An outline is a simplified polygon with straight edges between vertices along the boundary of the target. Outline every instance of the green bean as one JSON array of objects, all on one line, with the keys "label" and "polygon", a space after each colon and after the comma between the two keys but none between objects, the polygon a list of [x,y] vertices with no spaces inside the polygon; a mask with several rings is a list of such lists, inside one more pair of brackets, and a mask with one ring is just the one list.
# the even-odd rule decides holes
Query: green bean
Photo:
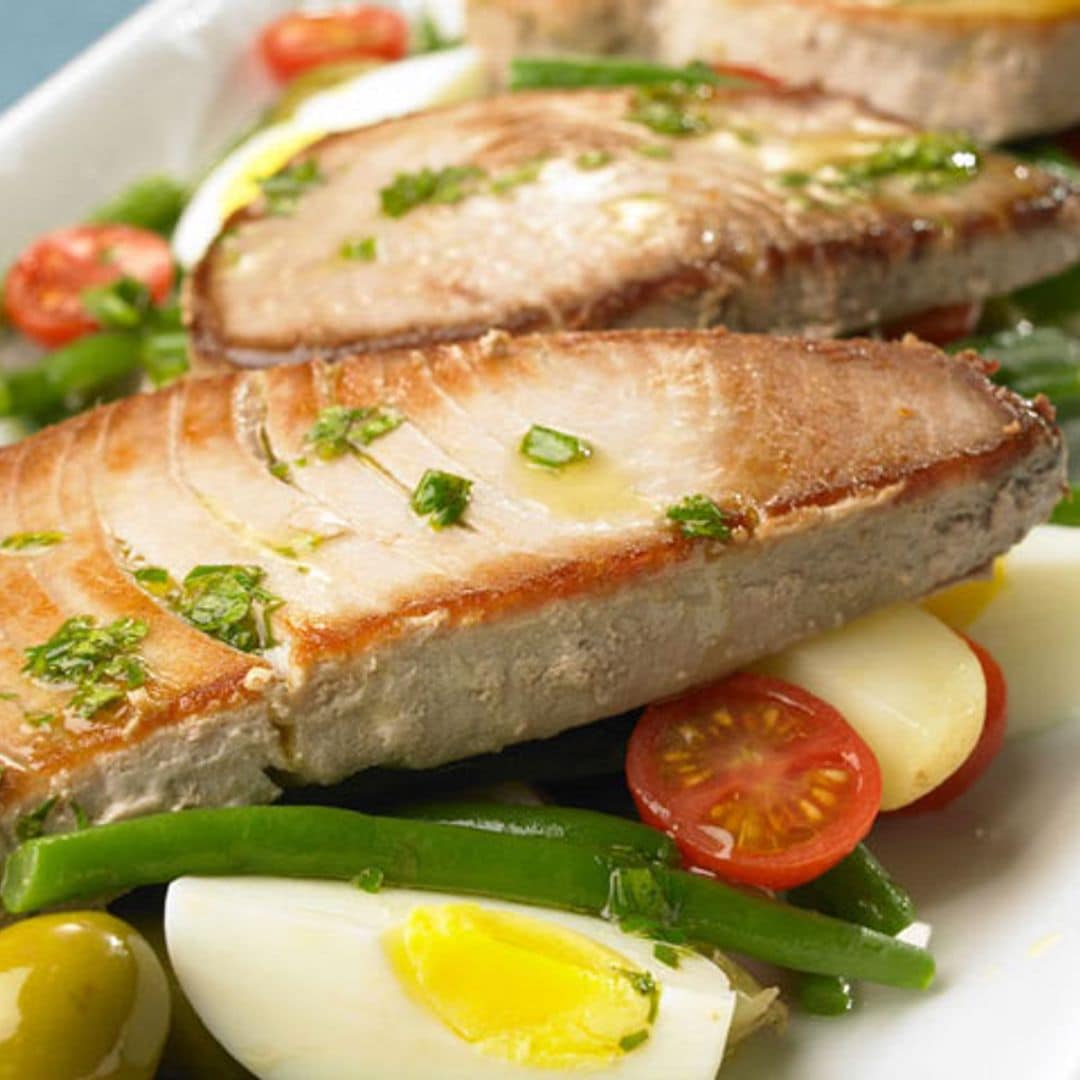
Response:
[{"label": "green bean", "polygon": [[219,875],[254,874],[351,880],[364,870],[378,870],[387,885],[472,894],[626,920],[684,934],[690,941],[739,952],[788,968],[869,980],[906,988],[925,988],[933,980],[934,962],[927,952],[866,929],[743,892],[707,878],[660,866],[636,865],[609,853],[555,840],[534,839],[426,822],[377,817],[323,807],[248,807],[158,815],[30,841],[15,851],[8,860],[0,893],[8,911],[19,915],[47,906],[113,894],[142,885],[164,883],[186,874]]},{"label": "green bean", "polygon": [[90,218],[90,222],[124,224],[156,231],[166,237],[170,236],[186,204],[189,193],[186,186],[167,176],[157,175],[141,179],[132,184],[114,199],[94,212]]},{"label": "green bean", "polygon": [[679,82],[690,84],[705,84],[727,87],[749,86],[747,80],[719,74],[707,65],[699,63],[683,67],[671,67],[638,60],[613,57],[522,57],[511,60],[509,84],[511,90],[624,86]]},{"label": "green bean", "polygon": [[798,906],[810,908],[847,920],[888,935],[894,935],[911,924],[915,916],[914,902],[905,890],[897,884],[864,844],[860,844],[851,854],[819,878],[790,892],[787,897]]},{"label": "green bean", "polygon": [[849,981],[843,977],[810,973],[800,973],[795,984],[795,997],[801,1007],[808,1013],[825,1016],[841,1015],[852,1010],[855,1000],[853,989]]},{"label": "green bean", "polygon": [[1070,494],[1057,505],[1050,519],[1053,524],[1065,525],[1075,527],[1080,526],[1080,487],[1073,486],[1070,490]]},{"label": "green bean", "polygon": [[675,866],[681,862],[677,847],[668,836],[646,825],[630,820],[589,810],[562,807],[509,805],[495,803],[455,801],[413,804],[394,808],[394,816],[417,820],[423,820],[523,837],[556,840],[611,852],[633,852],[648,861]]},{"label": "green bean", "polygon": [[104,332],[84,337],[48,354],[34,366],[11,374],[6,382],[10,393],[9,409],[11,414],[28,417],[40,423],[48,423],[116,393],[139,366],[140,342],[138,335],[121,332]]}]

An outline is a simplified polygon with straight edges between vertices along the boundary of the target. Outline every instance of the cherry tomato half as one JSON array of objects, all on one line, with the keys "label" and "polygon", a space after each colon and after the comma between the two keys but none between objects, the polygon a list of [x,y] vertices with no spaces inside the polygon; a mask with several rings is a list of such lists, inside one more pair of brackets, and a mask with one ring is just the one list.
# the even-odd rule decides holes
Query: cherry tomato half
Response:
[{"label": "cherry tomato half", "polygon": [[898,339],[909,333],[929,343],[944,347],[973,334],[982,315],[982,304],[978,301],[933,309],[886,325],[883,330],[884,336],[890,339]]},{"label": "cherry tomato half", "polygon": [[1007,724],[1007,685],[1001,668],[987,650],[965,636],[961,635],[974,652],[980,663],[986,683],[987,694],[986,715],[981,735],[970,755],[959,768],[941,784],[913,803],[899,809],[896,813],[913,814],[942,809],[968,790],[986,771],[1003,746]]},{"label": "cherry tomato half", "polygon": [[268,25],[259,37],[259,50],[275,78],[284,82],[299,74],[325,64],[375,58],[398,60],[406,54],[408,46],[408,25],[402,14],[383,8],[363,6],[324,13],[293,12]]},{"label": "cherry tomato half", "polygon": [[11,322],[29,337],[49,348],[62,345],[97,329],[97,324],[84,306],[82,294],[86,289],[106,285],[124,276],[136,279],[146,286],[156,304],[165,300],[172,286],[174,269],[168,242],[155,233],[125,225],[84,225],[52,231],[34,242],[21,255],[8,274],[4,290],[5,309]]},{"label": "cherry tomato half", "polygon": [[882,774],[868,746],[833,707],[801,689],[767,676],[740,674],[648,709],[639,721],[630,740],[626,765],[628,783],[642,819],[672,835],[689,864],[713,872],[724,880],[777,889],[788,888],[812,880],[846,856],[868,832],[880,807]]}]

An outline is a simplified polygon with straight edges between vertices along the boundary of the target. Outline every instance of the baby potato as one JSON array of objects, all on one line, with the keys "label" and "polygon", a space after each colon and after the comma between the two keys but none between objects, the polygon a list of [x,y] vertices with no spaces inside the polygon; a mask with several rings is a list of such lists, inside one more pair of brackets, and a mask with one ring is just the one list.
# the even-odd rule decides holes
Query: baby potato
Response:
[{"label": "baby potato", "polygon": [[0,1080],[153,1080],[169,1027],[169,992],[163,969],[147,942],[127,924],[104,912],[74,912],[31,918],[0,931]]}]

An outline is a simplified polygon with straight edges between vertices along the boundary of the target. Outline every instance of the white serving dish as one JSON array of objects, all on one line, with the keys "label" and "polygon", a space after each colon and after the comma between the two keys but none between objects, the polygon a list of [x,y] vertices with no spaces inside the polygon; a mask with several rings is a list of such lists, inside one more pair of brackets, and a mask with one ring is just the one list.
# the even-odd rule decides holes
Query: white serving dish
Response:
[{"label": "white serving dish", "polygon": [[[937,987],[925,996],[867,988],[856,1015],[831,1021],[795,1017],[784,1036],[755,1038],[722,1073],[730,1080],[1074,1080],[1080,1079],[1080,728],[1074,725],[1010,744],[980,786],[951,811],[919,820],[886,821],[876,829],[874,847],[921,903],[920,916],[931,924],[940,974]],[[7,264],[27,241],[46,229],[71,222],[139,176],[160,171],[195,176],[269,102],[273,89],[252,55],[251,42],[262,23],[297,4],[286,0],[155,0],[0,117],[0,266]]]}]

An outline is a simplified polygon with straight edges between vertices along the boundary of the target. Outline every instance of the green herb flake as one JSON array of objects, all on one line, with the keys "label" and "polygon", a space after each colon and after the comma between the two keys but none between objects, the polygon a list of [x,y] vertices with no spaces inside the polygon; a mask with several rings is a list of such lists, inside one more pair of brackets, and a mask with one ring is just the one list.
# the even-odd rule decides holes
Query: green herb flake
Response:
[{"label": "green herb flake", "polygon": [[428,469],[422,476],[411,497],[411,507],[419,516],[428,516],[431,527],[440,530],[460,521],[470,500],[472,481],[456,475],[437,470]]},{"label": "green herb flake", "polygon": [[321,460],[332,460],[341,456],[350,450],[359,451],[377,439],[393,431],[403,423],[405,417],[395,409],[387,406],[364,407],[354,408],[337,405],[322,410],[304,439]]},{"label": "green herb flake", "polygon": [[0,549],[7,552],[30,553],[46,549],[62,542],[66,539],[66,534],[60,531],[33,531],[10,534],[0,542]]},{"label": "green herb flake", "polygon": [[325,179],[320,170],[316,160],[309,158],[286,166],[274,174],[259,181],[259,186],[266,199],[268,213],[275,216],[286,216],[294,212],[301,196],[311,189],[324,183]]},{"label": "green herb flake", "polygon": [[587,172],[605,167],[615,159],[610,152],[602,150],[589,150],[578,155],[575,160],[576,167]]},{"label": "green herb flake", "polygon": [[371,262],[377,258],[377,242],[376,237],[370,235],[365,237],[345,239],[338,252],[340,258],[350,261],[360,261]]},{"label": "green herb flake", "polygon": [[660,143],[647,143],[639,145],[636,149],[638,153],[643,156],[654,159],[664,160],[672,158],[672,150],[670,146]]},{"label": "green herb flake", "polygon": [[176,586],[168,572],[164,568],[150,566],[138,569],[133,574],[136,581],[147,591],[156,596],[162,597],[167,596]]},{"label": "green herb flake", "polygon": [[622,1038],[619,1043],[620,1050],[625,1053],[629,1053],[643,1044],[649,1039],[649,1030],[643,1029]]},{"label": "green herb flake", "polygon": [[367,867],[351,879],[351,883],[357,888],[369,893],[378,893],[383,886],[385,878],[384,872],[376,867]]},{"label": "green herb flake", "polygon": [[673,969],[678,969],[680,966],[680,955],[678,950],[673,946],[662,942],[654,945],[653,954],[655,959],[659,962]]},{"label": "green herb flake", "polygon": [[68,706],[80,717],[90,718],[107,706],[124,698],[128,690],[139,687],[145,682],[146,670],[136,650],[149,631],[148,624],[142,620],[125,617],[100,628],[92,616],[76,616],[67,620],[47,642],[26,649],[23,672],[42,682],[74,685],[75,692]]},{"label": "green herb flake", "polygon": [[426,167],[416,172],[397,174],[391,184],[380,190],[380,200],[383,214],[397,218],[424,204],[455,204],[480,190],[482,182],[488,174],[478,166],[448,166],[437,170]]},{"label": "green herb flake", "polygon": [[184,579],[178,593],[171,600],[172,606],[189,624],[211,637],[244,652],[256,652],[274,645],[270,615],[284,604],[282,600],[263,587],[264,570],[257,566],[229,565],[201,565],[194,568]]},{"label": "green herb flake", "polygon": [[593,449],[590,443],[576,436],[543,426],[534,424],[524,436],[520,445],[520,453],[534,463],[554,468],[558,468],[588,460],[593,455]]},{"label": "green herb flake", "polygon": [[814,184],[822,189],[844,195],[866,194],[890,179],[906,180],[915,193],[934,193],[944,191],[974,179],[982,168],[982,155],[976,144],[967,137],[958,134],[927,132],[886,139],[877,149],[863,156],[824,164],[814,172],[789,171],[778,174],[777,181],[783,186],[799,190]]},{"label": "green herb flake", "polygon": [[47,820],[58,801],[58,796],[52,796],[44,801],[32,811],[17,818],[15,824],[15,833],[18,840],[24,842],[41,837],[44,833]]},{"label": "green herb flake", "polygon": [[70,800],[69,806],[75,821],[77,831],[82,831],[90,827],[91,822],[86,812],[80,804],[74,800]]},{"label": "green herb flake", "polygon": [[130,330],[139,328],[146,322],[153,305],[153,300],[149,290],[143,283],[131,277],[124,276],[106,285],[84,290],[81,295],[82,304],[87,313],[105,330]]},{"label": "green herb flake", "polygon": [[696,494],[687,497],[667,509],[666,514],[667,519],[676,524],[684,536],[692,538],[708,538],[726,541],[731,539],[732,533],[729,515],[707,496],[700,494]]},{"label": "green herb flake", "polygon": [[412,54],[423,54],[450,49],[456,47],[462,43],[462,39],[450,37],[444,33],[438,22],[434,19],[429,11],[425,10],[413,26]]},{"label": "green herb flake", "polygon": [[1080,526],[1080,488],[1073,487],[1068,496],[1057,505],[1050,519],[1052,523],[1067,526],[1075,527]]},{"label": "green herb flake", "polygon": [[490,190],[497,195],[505,195],[520,186],[537,181],[547,159],[543,157],[537,157],[491,179]]},{"label": "green herb flake", "polygon": [[714,89],[708,84],[691,84],[680,82],[640,85],[634,92],[626,120],[642,125],[659,134],[677,137],[691,137],[705,135],[713,129],[712,121],[704,107],[714,96]]},{"label": "green herb flake", "polygon": [[27,713],[24,717],[26,723],[33,727],[40,728],[53,726],[56,722],[57,718],[55,713]]},{"label": "green herb flake", "polygon": [[291,471],[288,463],[284,461],[278,460],[269,463],[267,467],[270,474],[275,478],[284,482],[289,482],[291,478]]}]

